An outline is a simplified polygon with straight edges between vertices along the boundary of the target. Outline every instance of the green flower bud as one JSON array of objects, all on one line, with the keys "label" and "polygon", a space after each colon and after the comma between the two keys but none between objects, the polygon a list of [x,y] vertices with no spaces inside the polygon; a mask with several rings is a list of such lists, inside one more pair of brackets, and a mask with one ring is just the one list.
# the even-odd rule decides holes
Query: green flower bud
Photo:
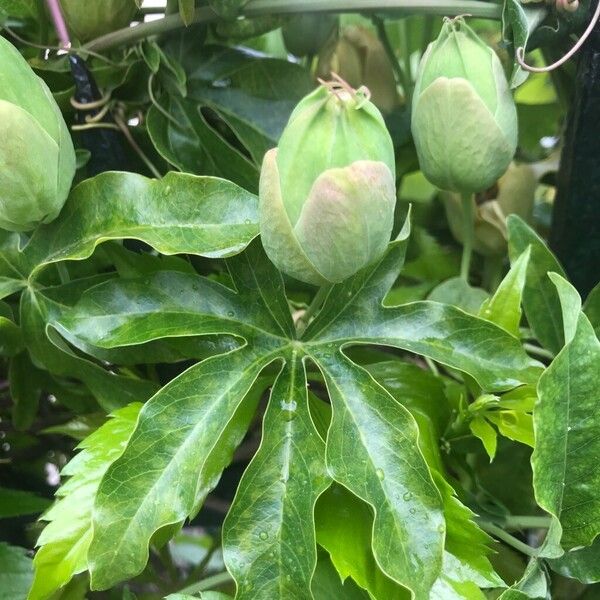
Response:
[{"label": "green flower bud", "polygon": [[259,186],[261,234],[263,245],[269,257],[281,271],[300,280],[317,285],[340,282],[379,258],[387,247],[392,229],[396,196],[394,154],[392,142],[380,112],[369,100],[367,89],[354,90],[340,80],[336,83],[324,84],[302,100],[293,112],[277,147],[265,154]]},{"label": "green flower bud", "polygon": [[75,154],[70,134],[57,105],[45,83],[34,73],[20,53],[7,41],[0,36],[0,141],[0,227],[12,231],[25,231],[33,229],[39,222],[49,222],[57,216],[67,197],[75,171]]},{"label": "green flower bud", "polygon": [[60,0],[61,8],[70,34],[76,37],[83,42],[102,36],[115,30],[127,27],[137,12],[137,8],[134,0]]},{"label": "green flower bud", "polygon": [[517,146],[517,112],[501,63],[496,54],[459,18],[454,20],[446,20],[438,39],[429,45],[420,65],[413,99],[412,120],[412,131],[422,171],[429,180],[441,189],[464,193],[475,193],[489,188],[504,173],[513,157]]}]

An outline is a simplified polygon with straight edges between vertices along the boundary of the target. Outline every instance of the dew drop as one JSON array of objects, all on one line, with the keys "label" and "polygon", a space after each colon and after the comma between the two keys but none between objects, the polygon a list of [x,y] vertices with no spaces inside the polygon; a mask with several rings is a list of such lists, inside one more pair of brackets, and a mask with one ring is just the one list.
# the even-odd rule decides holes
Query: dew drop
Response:
[{"label": "dew drop", "polygon": [[417,511],[416,508],[412,507],[409,509],[409,513],[412,515],[415,515]]},{"label": "dew drop", "polygon": [[9,443],[5,442],[6,443],[3,443],[1,447],[3,451],[7,452],[9,451],[11,447]]},{"label": "dew drop", "polygon": [[269,536],[267,532],[265,531],[261,531],[259,534],[259,538],[264,541],[265,540],[267,540]]},{"label": "dew drop", "polygon": [[234,317],[235,315],[234,311],[228,311],[227,313],[228,317]]},{"label": "dew drop", "polygon": [[253,222],[249,219],[245,219],[244,222],[247,225],[249,225]]},{"label": "dew drop", "polygon": [[403,500],[408,501],[410,501],[412,497],[412,493],[408,491],[403,494]]},{"label": "dew drop", "polygon": [[385,476],[385,474],[383,470],[381,469],[376,469],[376,474],[377,476],[380,480],[384,480]]},{"label": "dew drop", "polygon": [[445,525],[442,523],[438,525],[437,530],[440,533],[444,533],[445,531]]}]

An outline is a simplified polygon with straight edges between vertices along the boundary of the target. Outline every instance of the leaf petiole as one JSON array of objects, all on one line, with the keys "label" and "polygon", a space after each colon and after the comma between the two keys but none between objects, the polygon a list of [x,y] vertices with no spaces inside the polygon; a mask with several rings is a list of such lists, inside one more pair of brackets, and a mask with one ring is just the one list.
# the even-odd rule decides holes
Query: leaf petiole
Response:
[{"label": "leaf petiole", "polygon": [[476,520],[481,529],[489,534],[520,552],[528,556],[535,558],[538,556],[538,550],[519,540],[500,527],[488,521],[480,520]]}]

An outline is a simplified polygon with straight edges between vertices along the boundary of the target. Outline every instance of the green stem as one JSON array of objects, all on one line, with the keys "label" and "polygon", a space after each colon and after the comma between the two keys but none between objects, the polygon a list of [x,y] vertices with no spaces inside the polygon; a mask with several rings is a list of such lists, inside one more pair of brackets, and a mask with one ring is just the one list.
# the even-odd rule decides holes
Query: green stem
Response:
[{"label": "green stem", "polygon": [[[252,0],[240,13],[245,16],[252,17],[267,15],[279,15],[309,12],[354,12],[392,10],[402,10],[409,14],[420,14],[446,16],[456,16],[462,14],[468,14],[478,18],[501,19],[502,9],[500,4],[475,0],[385,0],[312,0]],[[125,44],[129,44],[151,36],[158,35],[184,27],[180,14],[172,14],[162,19],[115,31],[91,41],[84,47],[89,50],[104,51]],[[197,7],[192,23],[207,23],[217,20],[217,16],[209,7]]]},{"label": "green stem", "polygon": [[463,236],[463,249],[460,275],[462,279],[468,283],[473,250],[474,228],[473,199],[471,194],[462,194],[462,201]]},{"label": "green stem", "polygon": [[539,357],[551,360],[555,359],[555,355],[551,352],[543,348],[537,346],[533,344],[525,343],[524,342],[523,346],[526,351]]},{"label": "green stem", "polygon": [[211,588],[220,586],[232,580],[231,575],[226,571],[209,577],[201,581],[179,590],[179,594],[188,595],[192,595],[198,592],[209,590]]},{"label": "green stem", "polygon": [[518,551],[526,555],[534,558],[538,556],[538,551],[534,548],[522,542],[501,528],[487,521],[477,520],[478,525],[485,531]]},{"label": "green stem", "polygon": [[504,524],[506,528],[516,530],[537,529],[541,528],[548,529],[551,523],[551,518],[546,516],[512,515],[506,517],[504,520]]},{"label": "green stem", "polygon": [[400,55],[402,59],[402,67],[405,77],[406,85],[404,91],[407,106],[411,106],[414,87],[414,83],[412,75],[411,60],[411,55],[409,41],[409,29],[407,21],[407,17],[399,21],[398,23],[400,39]]},{"label": "green stem", "polygon": [[303,334],[310,322],[310,321],[315,314],[321,307],[332,286],[330,285],[323,285],[316,294],[305,312],[299,320],[297,325],[298,337],[302,337]]}]

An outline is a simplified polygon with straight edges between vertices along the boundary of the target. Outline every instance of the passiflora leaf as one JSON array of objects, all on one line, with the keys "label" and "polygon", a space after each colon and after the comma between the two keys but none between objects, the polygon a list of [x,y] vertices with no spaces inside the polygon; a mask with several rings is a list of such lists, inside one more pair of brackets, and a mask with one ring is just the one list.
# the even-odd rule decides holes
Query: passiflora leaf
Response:
[{"label": "passiflora leaf", "polygon": [[502,391],[526,383],[536,383],[542,370],[540,363],[528,357],[517,340],[501,328],[487,321],[467,314],[452,306],[434,302],[415,302],[397,307],[383,308],[382,300],[397,277],[403,261],[406,237],[392,244],[386,256],[374,268],[366,269],[347,281],[333,287],[320,313],[307,330],[304,338],[323,344],[346,345],[357,343],[372,343],[397,347],[429,357],[441,363],[470,374],[485,391]]},{"label": "passiflora leaf", "polygon": [[305,369],[296,351],[292,351],[272,389],[269,404],[263,420],[263,435],[261,445],[243,476],[234,501],[224,524],[223,542],[225,563],[237,582],[237,599],[250,599],[265,598],[286,600],[307,598],[317,559],[313,513],[316,499],[330,483],[325,466],[325,445],[314,426],[309,410]]},{"label": "passiflora leaf", "polygon": [[107,172],[79,184],[72,192],[60,216],[53,223],[38,228],[24,251],[25,260],[35,266],[34,272],[49,264],[66,260],[80,260],[90,256],[98,244],[109,239],[134,238],[145,242],[164,254],[189,253],[214,258],[226,257],[240,252],[258,234],[257,201],[256,197],[228,181],[207,177],[198,177],[170,172],[162,180],[152,180],[133,173]]},{"label": "passiflora leaf", "polygon": [[[533,482],[536,498],[541,507],[558,519],[562,528],[561,545],[566,549],[582,546],[589,546],[600,532],[600,476],[596,467],[596,457],[600,451],[600,423],[594,418],[600,369],[600,344],[588,319],[580,310],[566,316],[564,334],[566,344],[540,379],[538,387],[539,400],[534,409],[535,448],[532,458],[534,478]],[[570,313],[580,302],[577,292],[557,274],[552,274],[551,279],[556,285],[563,308]]]},{"label": "passiflora leaf", "polygon": [[[223,470],[230,462],[233,452],[244,436],[259,399],[254,396],[245,397],[263,368],[273,360],[274,354],[261,348],[246,347],[228,354],[210,358],[189,369],[173,380],[144,405],[136,427],[122,456],[110,467],[100,485],[95,503],[93,522],[94,534],[89,553],[92,589],[105,589],[142,571],[147,561],[150,539],[162,526],[178,524],[198,511],[204,499],[217,483]],[[153,448],[161,448],[159,453],[153,452]]]},{"label": "passiflora leaf", "polygon": [[243,153],[222,137],[211,127],[197,104],[191,99],[174,96],[165,101],[165,109],[171,114],[173,120],[166,118],[163,112],[155,107],[151,108],[148,114],[148,130],[154,145],[163,158],[183,171],[201,175],[229,178],[237,184],[253,192],[258,190],[258,169]]},{"label": "passiflora leaf", "polygon": [[95,363],[80,357],[73,352],[60,336],[51,331],[47,334],[47,324],[56,314],[56,305],[32,289],[28,289],[21,297],[21,324],[29,352],[36,362],[55,375],[71,376],[85,383],[101,406],[108,412],[124,406],[131,402],[145,400],[157,390],[156,384],[146,380],[114,374]]},{"label": "passiflora leaf", "polygon": [[77,574],[87,570],[87,555],[92,536],[92,510],[100,481],[109,466],[122,452],[125,444],[132,432],[142,405],[135,403],[116,411],[109,420],[80,444],[81,452],[72,459],[62,471],[62,476],[69,478],[59,489],[56,495],[57,499],[52,507],[40,518],[48,523],[36,543],[39,547],[34,560],[35,574],[33,584],[28,596],[28,600],[44,600],[53,596],[55,592],[64,586]]},{"label": "passiflora leaf", "polygon": [[355,365],[334,348],[322,346],[311,350],[310,355],[323,373],[333,408],[333,415],[327,441],[327,462],[330,474],[335,480],[372,506],[375,513],[373,528],[373,552],[377,562],[385,574],[410,590],[417,596],[428,594],[441,569],[445,529],[441,498],[417,444],[417,426],[409,412],[400,405],[361,368]]}]

